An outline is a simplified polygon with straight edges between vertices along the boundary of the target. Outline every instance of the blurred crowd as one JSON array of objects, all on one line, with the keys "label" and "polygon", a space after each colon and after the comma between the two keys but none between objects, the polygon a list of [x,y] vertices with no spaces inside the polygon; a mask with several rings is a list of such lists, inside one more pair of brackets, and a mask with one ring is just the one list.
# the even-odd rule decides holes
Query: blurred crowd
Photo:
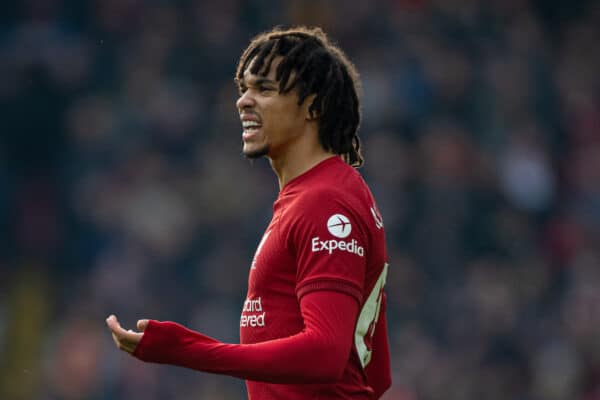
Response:
[{"label": "blurred crowd", "polygon": [[458,0],[386,0],[349,2],[341,0],[221,0],[217,2],[182,0],[24,0],[0,4],[0,398],[10,400],[243,399],[243,383],[235,379],[139,362],[116,350],[103,321],[112,312],[129,328],[139,317],[173,320],[227,342],[236,342],[250,259],[270,218],[278,187],[267,161],[248,162],[241,155],[241,128],[234,104],[237,97],[233,76],[238,58],[252,36],[275,25],[321,25],[356,63],[363,82],[363,120],[360,132],[367,162],[361,170],[377,198],[386,226],[391,265],[387,287],[394,383],[385,400],[600,400],[600,50],[600,3],[592,1]]}]

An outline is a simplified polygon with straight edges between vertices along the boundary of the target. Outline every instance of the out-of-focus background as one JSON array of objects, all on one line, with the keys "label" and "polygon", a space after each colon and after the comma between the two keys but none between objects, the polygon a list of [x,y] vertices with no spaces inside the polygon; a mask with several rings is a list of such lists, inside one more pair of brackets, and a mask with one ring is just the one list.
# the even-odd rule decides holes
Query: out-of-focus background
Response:
[{"label": "out-of-focus background", "polygon": [[103,323],[108,313],[116,313],[128,328],[140,317],[174,320],[225,341],[236,342],[250,259],[270,216],[277,189],[276,179],[265,161],[250,163],[240,155],[241,128],[234,105],[237,95],[232,78],[238,57],[252,36],[275,25],[306,24],[322,26],[352,58],[362,75],[364,121],[360,130],[367,162],[362,170],[378,201],[387,229],[391,268],[387,288],[394,385],[384,399],[405,400],[463,399],[600,400],[600,4],[596,1],[520,0],[268,1],[21,0],[0,5],[0,398],[8,400],[243,399],[244,385],[236,379],[141,363],[116,350]]}]

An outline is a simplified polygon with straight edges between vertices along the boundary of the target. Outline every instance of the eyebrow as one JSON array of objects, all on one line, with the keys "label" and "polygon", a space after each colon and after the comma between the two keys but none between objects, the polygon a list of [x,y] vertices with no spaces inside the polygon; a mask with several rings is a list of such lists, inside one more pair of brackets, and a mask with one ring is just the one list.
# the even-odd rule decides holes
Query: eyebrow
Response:
[{"label": "eyebrow", "polygon": [[243,78],[239,80],[239,84],[241,85],[250,84],[258,86],[259,85],[266,84],[277,85],[275,84],[278,83],[273,80],[267,78],[261,77],[254,79],[251,78],[247,80],[246,79],[242,77]]}]

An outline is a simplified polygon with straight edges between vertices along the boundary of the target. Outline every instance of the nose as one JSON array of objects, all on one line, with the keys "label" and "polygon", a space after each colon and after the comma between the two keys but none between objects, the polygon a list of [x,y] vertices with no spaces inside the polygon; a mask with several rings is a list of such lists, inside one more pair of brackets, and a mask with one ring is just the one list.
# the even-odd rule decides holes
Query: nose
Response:
[{"label": "nose", "polygon": [[255,103],[253,97],[250,95],[249,90],[246,90],[239,98],[236,102],[237,109],[241,111],[241,110],[252,107],[256,104]]}]

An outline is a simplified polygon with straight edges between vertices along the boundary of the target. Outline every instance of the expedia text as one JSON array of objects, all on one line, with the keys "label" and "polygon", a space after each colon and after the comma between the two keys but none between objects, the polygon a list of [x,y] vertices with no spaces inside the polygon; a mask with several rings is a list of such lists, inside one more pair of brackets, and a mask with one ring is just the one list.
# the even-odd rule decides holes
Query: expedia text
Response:
[{"label": "expedia text", "polygon": [[318,237],[313,237],[312,240],[312,251],[315,252],[325,251],[331,254],[336,250],[344,251],[358,255],[362,257],[364,256],[364,248],[357,243],[356,239],[353,239],[349,242],[339,240],[327,240],[323,241]]}]

